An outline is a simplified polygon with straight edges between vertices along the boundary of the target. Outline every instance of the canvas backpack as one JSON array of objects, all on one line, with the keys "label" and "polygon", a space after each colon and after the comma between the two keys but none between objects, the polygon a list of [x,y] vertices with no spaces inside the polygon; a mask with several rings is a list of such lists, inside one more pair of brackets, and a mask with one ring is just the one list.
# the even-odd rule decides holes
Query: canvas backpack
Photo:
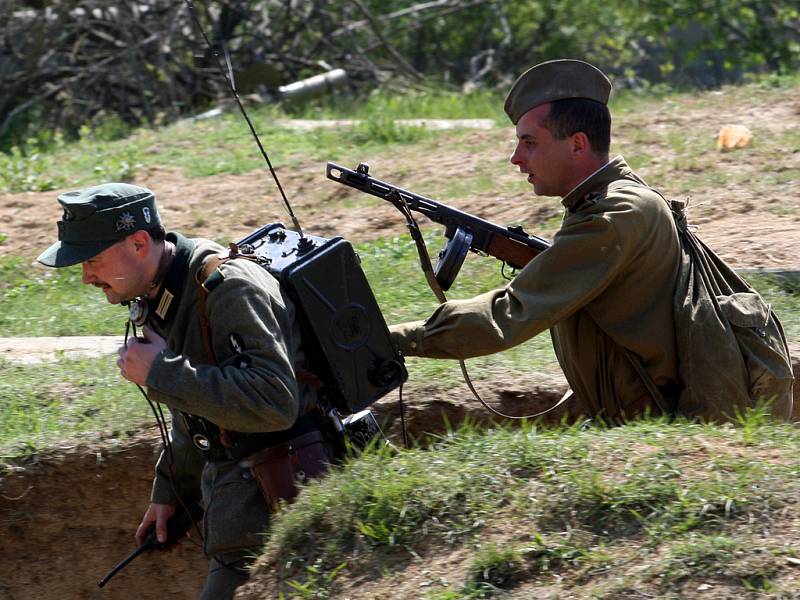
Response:
[{"label": "canvas backpack", "polygon": [[760,402],[768,402],[772,414],[776,419],[789,420],[792,414],[793,396],[793,377],[791,359],[782,326],[769,304],[727,264],[699,239],[687,222],[685,202],[671,200],[670,205],[678,231],[681,248],[681,261],[674,299],[674,313],[680,378],[685,387],[680,396],[677,409],[684,416],[711,421],[729,421]]}]

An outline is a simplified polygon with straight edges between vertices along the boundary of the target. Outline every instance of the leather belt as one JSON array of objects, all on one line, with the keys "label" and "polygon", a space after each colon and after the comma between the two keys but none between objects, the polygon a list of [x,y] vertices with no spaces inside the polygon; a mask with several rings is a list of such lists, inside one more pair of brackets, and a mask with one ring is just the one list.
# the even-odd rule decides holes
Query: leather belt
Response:
[{"label": "leather belt", "polygon": [[[197,435],[192,435],[195,446],[202,451],[208,461],[215,462],[240,460],[264,449],[279,446],[290,440],[307,433],[318,431],[316,423],[311,415],[304,415],[298,419],[292,427],[286,430],[260,433],[247,433],[225,430],[226,436],[230,442],[229,446],[222,445],[218,438],[212,439],[196,440]],[[207,448],[202,447],[207,444]]]}]

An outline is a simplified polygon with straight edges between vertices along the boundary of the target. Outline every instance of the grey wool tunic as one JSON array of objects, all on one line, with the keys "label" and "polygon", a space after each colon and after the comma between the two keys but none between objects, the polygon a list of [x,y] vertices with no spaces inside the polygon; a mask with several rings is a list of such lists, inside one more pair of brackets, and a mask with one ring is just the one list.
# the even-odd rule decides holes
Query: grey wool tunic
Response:
[{"label": "grey wool tunic", "polygon": [[[151,498],[153,502],[177,505],[179,495],[184,502],[202,497],[204,508],[204,552],[210,556],[236,550],[260,547],[269,522],[269,511],[249,471],[236,461],[207,462],[204,455],[192,443],[181,411],[202,417],[227,430],[245,432],[269,432],[289,429],[309,407],[311,391],[305,386],[299,386],[294,376],[303,359],[293,305],[283,294],[276,280],[263,268],[247,260],[232,260],[220,266],[225,278],[207,297],[206,308],[217,365],[209,364],[197,311],[198,285],[194,278],[206,259],[225,250],[221,246],[204,239],[188,239],[180,234],[169,233],[166,238],[176,244],[177,252],[148,321],[154,330],[166,339],[168,347],[157,356],[148,374],[146,383],[149,399],[169,406],[172,418],[171,438],[172,454],[163,450],[158,462]],[[170,301],[165,300],[165,293],[173,296]]]}]

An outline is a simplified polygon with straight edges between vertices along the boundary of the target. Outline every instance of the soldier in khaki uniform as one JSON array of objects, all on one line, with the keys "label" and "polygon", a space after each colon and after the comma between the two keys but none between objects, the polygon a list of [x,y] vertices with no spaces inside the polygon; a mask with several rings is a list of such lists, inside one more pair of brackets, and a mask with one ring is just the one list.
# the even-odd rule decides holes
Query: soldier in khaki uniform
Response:
[{"label": "soldier in khaki uniform", "polygon": [[549,329],[558,359],[583,413],[619,422],[647,411],[659,412],[634,364],[637,360],[670,404],[680,392],[672,305],[680,262],[680,247],[675,224],[666,201],[630,169],[620,155],[610,160],[610,114],[607,107],[611,84],[602,72],[582,60],[556,60],[533,66],[516,81],[506,98],[505,111],[516,126],[517,144],[510,160],[525,174],[536,195],[561,196],[566,213],[551,248],[536,257],[506,286],[467,300],[450,301],[438,307],[429,319],[390,327],[394,341],[404,354],[440,358],[467,358],[505,350]]},{"label": "soldier in khaki uniform", "polygon": [[[59,267],[82,263],[83,283],[99,287],[112,305],[141,298],[140,309],[149,311],[142,339],[131,338],[119,353],[118,365],[123,378],[147,388],[149,399],[169,406],[172,418],[170,447],[161,452],[149,505],[135,536],[140,544],[149,525],[154,523],[159,541],[166,541],[166,523],[180,505],[202,499],[204,552],[212,559],[202,598],[206,600],[230,598],[247,577],[249,565],[263,543],[263,533],[268,528],[270,510],[243,459],[264,448],[277,445],[317,427],[307,413],[314,393],[294,377],[303,360],[293,306],[282,293],[276,280],[262,267],[245,259],[227,261],[219,267],[214,287],[199,310],[200,287],[195,278],[207,260],[223,250],[213,242],[163,231],[152,191],[127,184],[106,184],[58,196],[65,213],[59,224],[59,240],[37,259],[46,266]],[[202,312],[208,318],[208,327],[201,326]],[[211,354],[203,339],[208,334]]]}]

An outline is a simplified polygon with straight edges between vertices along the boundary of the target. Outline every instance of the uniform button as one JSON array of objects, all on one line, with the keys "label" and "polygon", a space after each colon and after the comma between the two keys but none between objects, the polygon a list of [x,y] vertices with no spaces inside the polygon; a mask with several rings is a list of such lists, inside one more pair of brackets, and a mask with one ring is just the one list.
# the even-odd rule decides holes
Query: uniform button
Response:
[{"label": "uniform button", "polygon": [[252,475],[250,469],[246,469],[242,471],[242,479],[244,480],[248,480],[252,479]]}]

